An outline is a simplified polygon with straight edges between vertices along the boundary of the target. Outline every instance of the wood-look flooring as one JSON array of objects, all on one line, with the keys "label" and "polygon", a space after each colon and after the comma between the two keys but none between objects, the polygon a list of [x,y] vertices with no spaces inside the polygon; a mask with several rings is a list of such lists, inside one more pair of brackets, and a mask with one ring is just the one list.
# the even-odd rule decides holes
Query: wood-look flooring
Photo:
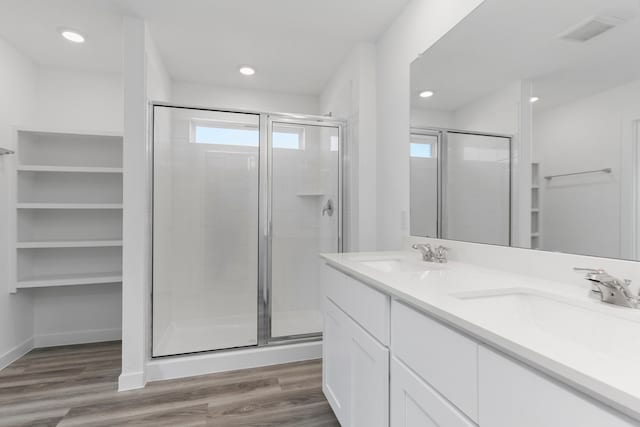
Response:
[{"label": "wood-look flooring", "polygon": [[117,382],[121,367],[121,342],[102,343],[35,349],[0,372],[0,426],[249,426],[303,426],[313,427],[340,426],[321,391],[321,360],[303,362],[149,383],[144,389],[117,393]]}]

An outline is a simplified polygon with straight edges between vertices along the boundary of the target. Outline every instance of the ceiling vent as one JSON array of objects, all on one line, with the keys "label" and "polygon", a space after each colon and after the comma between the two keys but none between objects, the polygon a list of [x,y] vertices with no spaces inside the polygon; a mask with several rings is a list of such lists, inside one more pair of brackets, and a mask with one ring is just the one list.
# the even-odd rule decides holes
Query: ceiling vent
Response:
[{"label": "ceiling vent", "polygon": [[590,40],[623,23],[623,19],[611,16],[596,16],[573,27],[559,36],[560,39],[576,42],[585,42]]}]

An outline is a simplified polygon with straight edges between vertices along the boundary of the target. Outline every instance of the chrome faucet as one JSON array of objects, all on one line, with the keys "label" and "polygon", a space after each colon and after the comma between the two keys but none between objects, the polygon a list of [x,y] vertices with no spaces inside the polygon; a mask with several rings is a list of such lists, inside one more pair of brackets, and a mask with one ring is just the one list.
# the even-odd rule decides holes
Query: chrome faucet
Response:
[{"label": "chrome faucet", "polygon": [[422,255],[422,257],[423,261],[428,262],[434,262],[435,257],[435,253],[432,249],[431,245],[427,243],[428,244],[414,244],[413,243],[412,248],[416,250],[419,250]]},{"label": "chrome faucet", "polygon": [[574,268],[574,271],[582,272],[586,272],[585,279],[592,283],[592,288],[591,292],[599,296],[602,302],[632,308],[638,308],[639,302],[639,298],[633,294],[630,288],[631,281],[626,279],[622,280],[615,278],[602,269],[580,268]]},{"label": "chrome faucet", "polygon": [[427,262],[446,263],[447,261],[447,247],[439,246],[434,249],[432,249],[431,245],[427,243],[428,244],[413,244],[412,248],[421,252],[423,261]]}]

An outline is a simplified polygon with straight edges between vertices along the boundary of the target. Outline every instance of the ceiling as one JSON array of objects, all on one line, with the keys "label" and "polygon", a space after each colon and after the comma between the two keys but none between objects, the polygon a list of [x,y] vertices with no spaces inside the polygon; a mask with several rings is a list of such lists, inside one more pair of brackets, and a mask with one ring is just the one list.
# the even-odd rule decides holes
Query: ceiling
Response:
[{"label": "ceiling", "polygon": [[[318,94],[349,52],[358,42],[375,40],[402,10],[407,0],[127,0],[0,0],[0,35],[39,64],[52,67],[117,72],[121,66],[121,40],[122,16],[131,15],[145,19],[168,71],[174,80],[303,94]],[[57,33],[59,26],[75,29],[86,35],[87,42],[81,46],[64,41]],[[258,70],[257,74],[249,79],[236,72],[240,64],[250,64]]]},{"label": "ceiling", "polygon": [[[620,85],[640,77],[640,2],[636,0],[487,0],[414,62],[411,68],[412,107],[452,111],[521,79],[533,80],[534,95],[541,99],[534,105],[537,110],[548,108]],[[601,14],[623,18],[626,22],[584,43],[562,40],[559,36],[584,21]],[[426,89],[433,90],[437,95],[425,99],[419,98],[418,93]]]}]

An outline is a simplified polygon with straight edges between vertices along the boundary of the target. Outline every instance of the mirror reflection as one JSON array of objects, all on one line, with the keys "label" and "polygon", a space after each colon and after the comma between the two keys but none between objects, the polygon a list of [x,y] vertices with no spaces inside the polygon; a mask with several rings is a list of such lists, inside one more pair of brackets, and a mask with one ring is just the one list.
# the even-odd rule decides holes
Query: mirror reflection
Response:
[{"label": "mirror reflection", "polygon": [[640,117],[640,4],[633,0],[554,1],[488,0],[411,64],[411,142],[410,155],[411,235],[628,259],[639,259],[638,180],[638,141]]}]

